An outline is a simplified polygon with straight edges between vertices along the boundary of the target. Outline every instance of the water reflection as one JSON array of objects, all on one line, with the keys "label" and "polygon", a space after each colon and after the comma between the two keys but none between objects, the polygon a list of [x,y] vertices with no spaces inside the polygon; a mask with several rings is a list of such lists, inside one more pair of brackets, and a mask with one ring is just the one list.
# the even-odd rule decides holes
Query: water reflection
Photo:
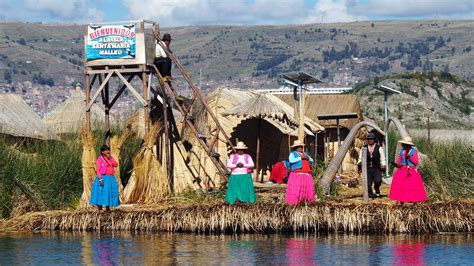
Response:
[{"label": "water reflection", "polygon": [[397,243],[393,245],[393,256],[392,265],[425,265],[424,259],[425,247],[424,243],[415,242],[409,241],[404,241]]},{"label": "water reflection", "polygon": [[101,238],[95,239],[91,241],[91,246],[94,254],[93,259],[94,264],[99,265],[113,265],[119,261],[119,241],[110,236],[106,238]]},{"label": "water reflection", "polygon": [[294,238],[287,241],[287,248],[286,253],[288,265],[317,265],[314,257],[315,251],[315,240]]},{"label": "water reflection", "polygon": [[454,235],[410,236],[406,235],[388,236],[331,234],[327,235],[298,234],[294,235],[257,235],[209,235],[160,233],[152,234],[123,232],[117,233],[72,233],[48,232],[46,233],[11,233],[0,235],[0,265],[23,264],[41,264],[45,265],[58,264],[108,265],[123,264],[171,265],[190,264],[258,265],[265,264],[292,265],[403,265],[456,264],[470,264],[474,259],[474,247],[472,234]]}]

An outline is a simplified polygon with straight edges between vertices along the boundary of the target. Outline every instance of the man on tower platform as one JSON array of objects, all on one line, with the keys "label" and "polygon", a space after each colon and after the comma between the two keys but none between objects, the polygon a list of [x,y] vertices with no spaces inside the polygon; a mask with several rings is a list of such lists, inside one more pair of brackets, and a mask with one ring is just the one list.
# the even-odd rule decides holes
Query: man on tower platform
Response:
[{"label": "man on tower platform", "polygon": [[162,40],[159,41],[159,44],[157,41],[155,52],[155,58],[154,63],[163,78],[165,82],[169,82],[173,79],[171,75],[172,64],[171,60],[167,55],[164,49],[168,49],[169,52],[172,52],[169,50],[170,44],[172,39],[170,34],[166,33],[165,35],[164,33]]}]

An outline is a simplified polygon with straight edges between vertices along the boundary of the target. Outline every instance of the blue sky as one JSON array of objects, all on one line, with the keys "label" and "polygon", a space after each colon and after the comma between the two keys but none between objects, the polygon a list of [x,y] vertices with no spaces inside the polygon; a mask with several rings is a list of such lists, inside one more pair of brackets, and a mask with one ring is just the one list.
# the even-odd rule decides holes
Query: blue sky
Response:
[{"label": "blue sky", "polygon": [[173,26],[215,24],[236,24],[243,25],[270,24],[274,25],[285,24],[344,22],[374,20],[409,19],[474,19],[474,0],[228,0],[95,0],[0,0],[0,21],[56,22],[77,23],[142,19],[149,19],[157,21],[163,26]]}]

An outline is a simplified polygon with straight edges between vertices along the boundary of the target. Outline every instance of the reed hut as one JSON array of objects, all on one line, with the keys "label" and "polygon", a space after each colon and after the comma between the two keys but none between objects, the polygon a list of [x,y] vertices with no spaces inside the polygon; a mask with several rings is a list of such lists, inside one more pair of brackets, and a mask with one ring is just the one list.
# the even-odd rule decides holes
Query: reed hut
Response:
[{"label": "reed hut", "polygon": [[[304,111],[305,115],[322,125],[327,130],[317,138],[318,154],[323,155],[325,160],[331,160],[338,149],[337,127],[336,120],[319,120],[317,116],[322,115],[356,113],[358,118],[352,119],[343,119],[339,121],[341,143],[344,141],[351,128],[359,122],[364,121],[364,117],[360,105],[359,101],[356,95],[347,94],[325,95],[316,95],[305,95],[305,102]],[[354,146],[345,156],[342,166],[342,170],[348,172],[356,170],[356,165],[358,157],[358,152],[363,143],[362,141],[367,132],[363,129],[358,136]],[[293,95],[279,95],[278,97],[288,104],[293,104]]]},{"label": "reed hut", "polygon": [[[75,89],[71,93],[70,97],[63,103],[52,110],[52,112],[46,115],[43,120],[47,126],[49,134],[53,136],[57,136],[62,134],[75,133],[79,133],[85,121],[85,111],[86,107],[85,100],[85,95],[80,86],[78,84]],[[93,125],[100,125],[104,123],[104,110],[98,105],[96,104],[91,107],[91,120]]]},{"label": "reed hut", "polygon": [[43,139],[47,139],[47,127],[41,119],[27,103],[22,99],[20,95],[14,94],[0,94],[0,133],[13,136],[30,138]]},{"label": "reed hut", "polygon": [[[293,115],[294,111],[292,107],[287,104],[274,95],[266,94],[262,94],[253,91],[224,88],[219,88],[211,93],[207,99],[207,103],[214,112],[225,132],[230,136],[232,141],[236,142],[238,140],[244,141],[249,148],[248,152],[254,159],[257,158],[257,150],[260,145],[259,163],[260,173],[263,176],[267,174],[273,164],[288,157],[290,143],[297,138],[297,128],[298,124]],[[216,127],[211,120],[199,114],[196,120],[200,125],[201,129],[209,139],[212,139]],[[324,131],[324,128],[310,118],[305,117],[305,131],[307,138],[314,138],[315,134]],[[227,159],[230,151],[224,141],[220,136],[216,151],[222,158]]]}]

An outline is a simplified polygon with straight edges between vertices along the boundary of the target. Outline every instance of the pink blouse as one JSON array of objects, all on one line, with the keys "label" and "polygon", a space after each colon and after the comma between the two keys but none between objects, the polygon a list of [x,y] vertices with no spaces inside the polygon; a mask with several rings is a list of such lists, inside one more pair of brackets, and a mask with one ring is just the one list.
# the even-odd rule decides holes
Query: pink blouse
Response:
[{"label": "pink blouse", "polygon": [[99,179],[102,179],[102,175],[111,175],[113,176],[115,172],[115,167],[118,167],[118,164],[112,156],[108,159],[100,155],[96,161],[96,172]]},{"label": "pink blouse", "polygon": [[[231,155],[228,161],[227,166],[231,171],[231,174],[246,174],[250,172],[254,167],[254,163],[250,155],[246,154],[242,155],[234,154],[232,155]],[[243,167],[237,167],[238,162],[239,163],[243,163]]]}]

